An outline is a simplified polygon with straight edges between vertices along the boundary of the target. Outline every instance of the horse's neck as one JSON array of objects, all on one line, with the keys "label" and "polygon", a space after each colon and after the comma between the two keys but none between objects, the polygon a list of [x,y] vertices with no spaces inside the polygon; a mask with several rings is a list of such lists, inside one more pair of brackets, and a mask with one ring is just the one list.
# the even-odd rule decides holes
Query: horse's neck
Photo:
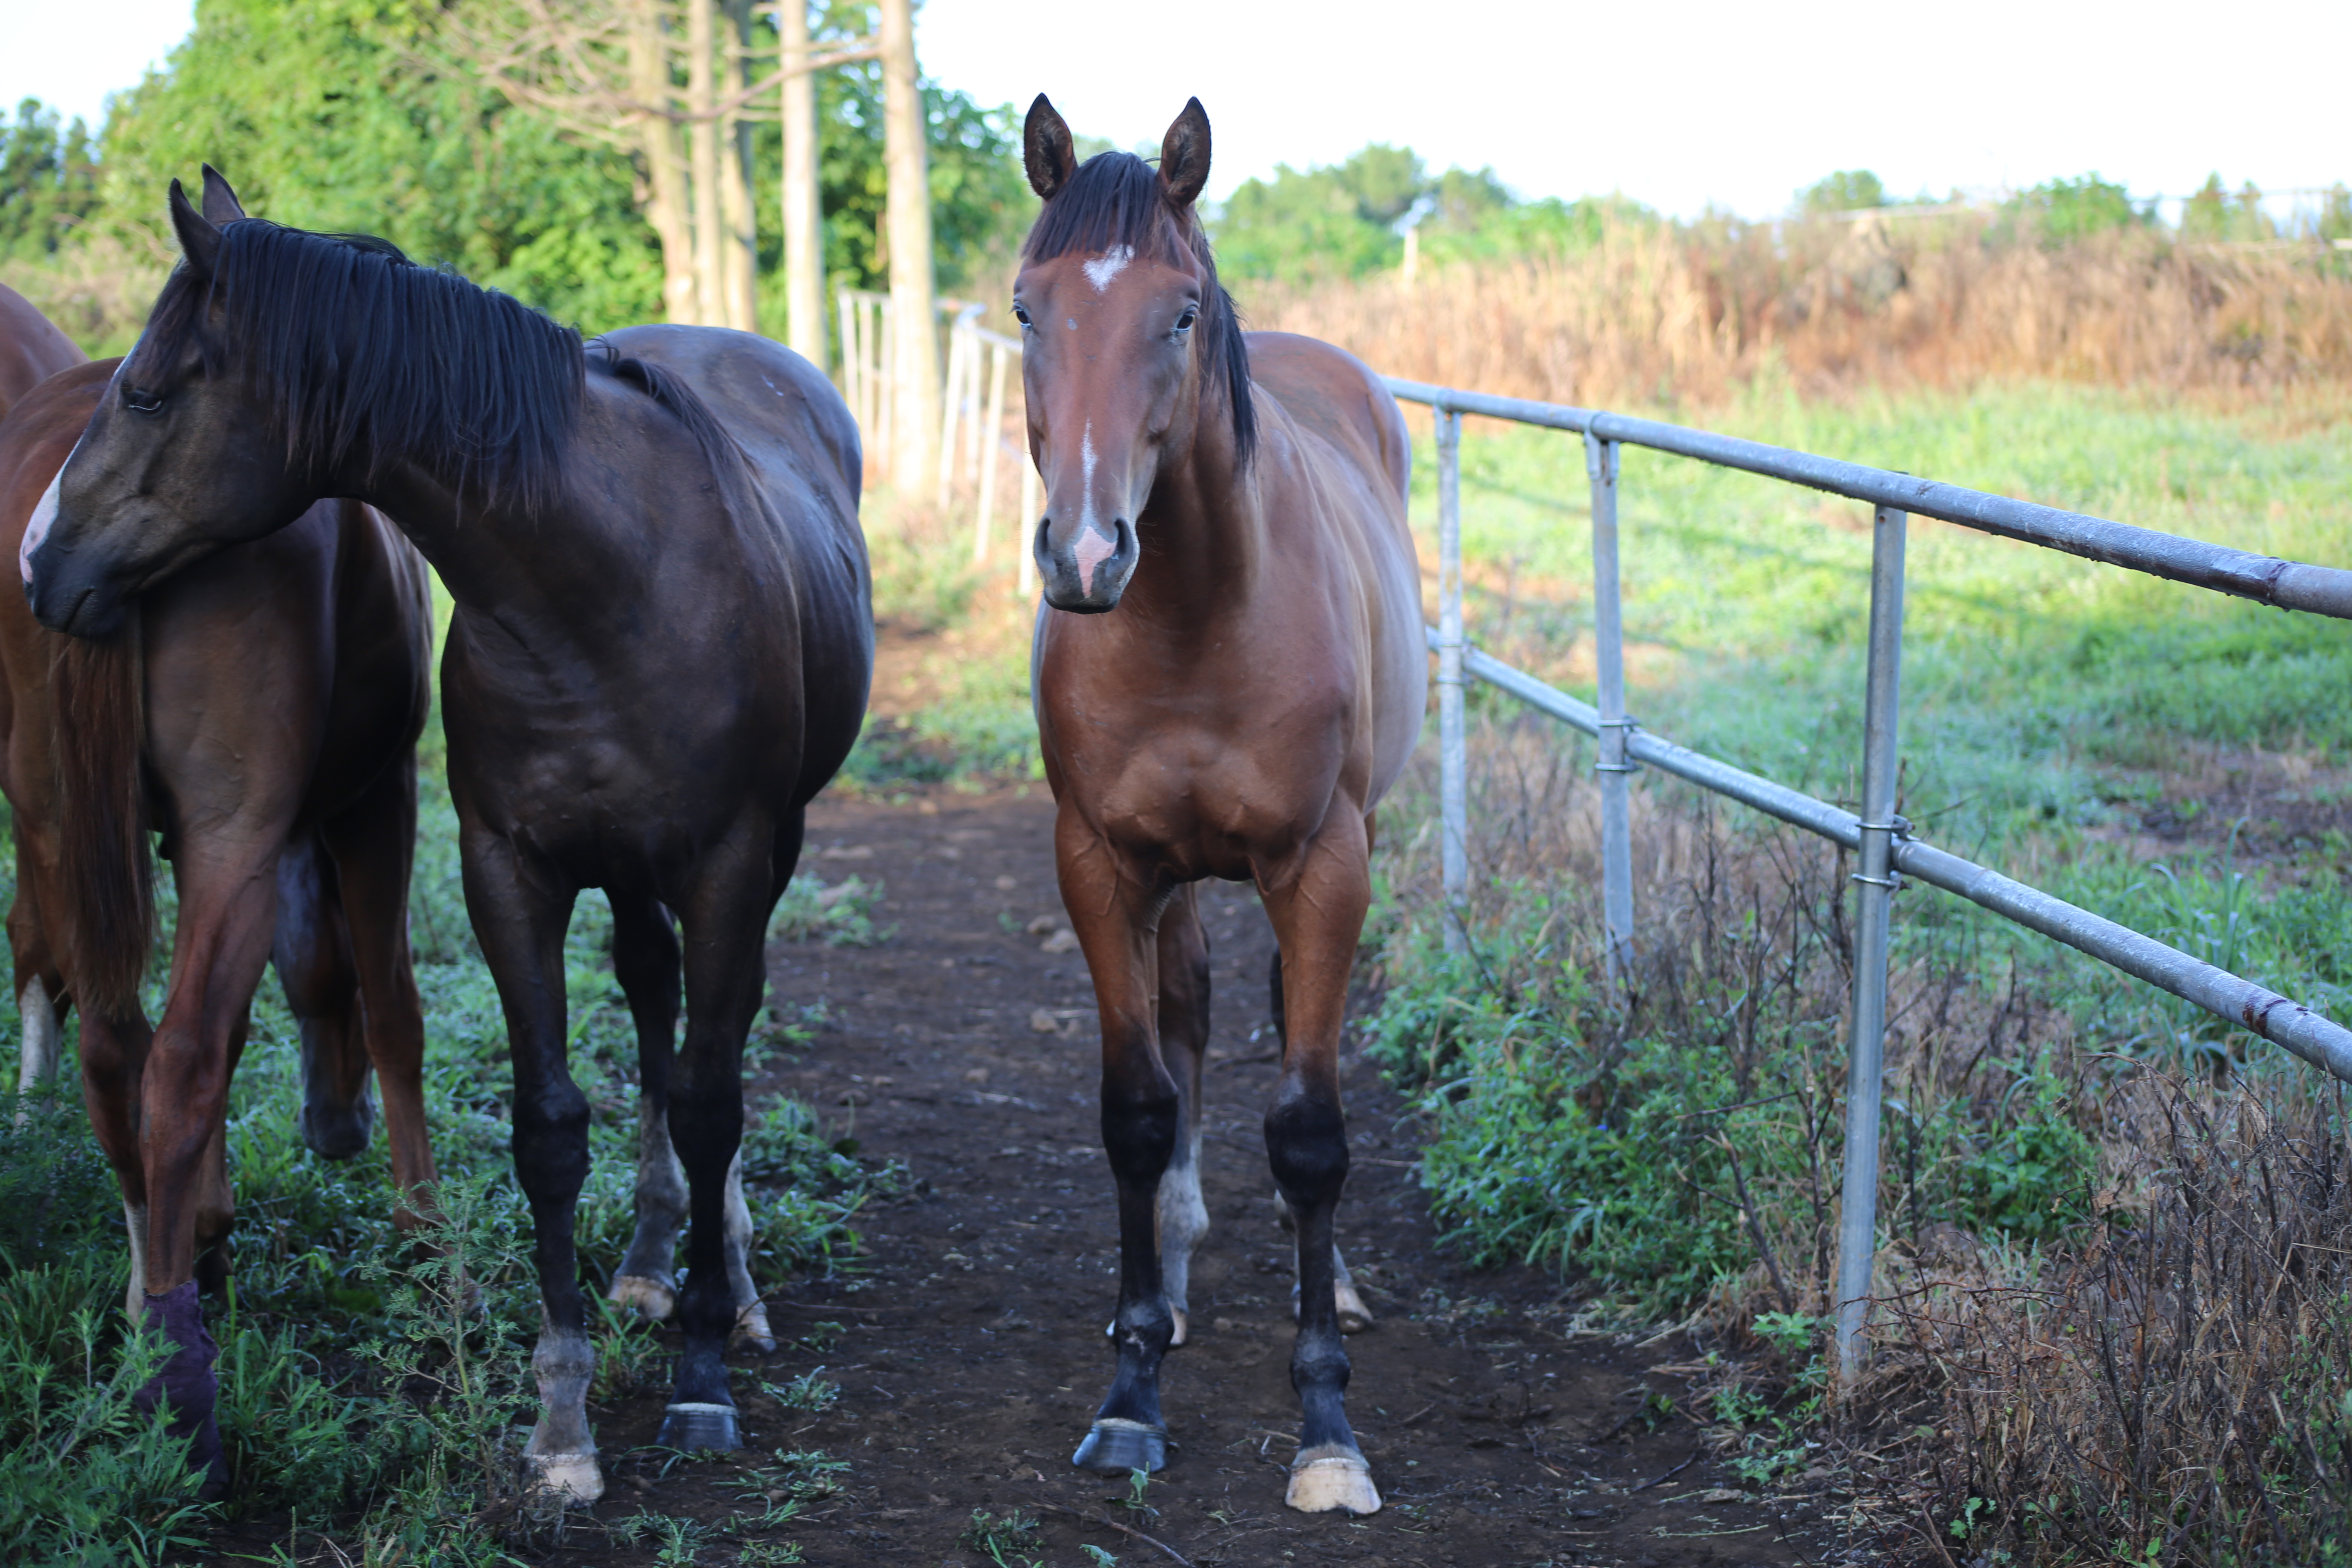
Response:
[{"label": "horse's neck", "polygon": [[[648,509],[624,493],[604,506],[571,488],[540,512],[506,501],[489,501],[461,489],[457,476],[438,473],[411,460],[391,464],[359,494],[385,512],[429,560],[460,609],[518,626],[543,617],[560,624],[596,624],[596,604],[642,599],[642,539],[632,537],[631,520]],[[638,439],[638,431],[603,414],[591,395],[572,439],[574,454],[611,451]],[[643,478],[658,469],[650,453],[606,460],[610,473]],[[576,460],[565,466],[576,477],[587,471]]]},{"label": "horse's neck", "polygon": [[1215,623],[1227,616],[1245,614],[1263,587],[1261,568],[1266,553],[1266,515],[1258,475],[1236,468],[1229,440],[1201,441],[1185,463],[1157,484],[1140,521],[1154,541],[1121,602],[1146,611],[1140,617],[1180,636],[1213,636]]}]

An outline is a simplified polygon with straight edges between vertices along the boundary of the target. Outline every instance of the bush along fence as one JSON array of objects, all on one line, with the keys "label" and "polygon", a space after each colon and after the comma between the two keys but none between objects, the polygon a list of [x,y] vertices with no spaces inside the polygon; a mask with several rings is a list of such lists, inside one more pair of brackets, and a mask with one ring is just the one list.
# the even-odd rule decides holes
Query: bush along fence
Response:
[{"label": "bush along fence", "polygon": [[[1433,408],[1439,465],[1439,623],[1427,636],[1439,662],[1441,867],[1451,951],[1467,948],[1467,801],[1464,682],[1475,678],[1597,740],[1601,780],[1603,922],[1610,974],[1622,976],[1634,934],[1628,774],[1644,764],[1727,796],[1856,852],[1858,904],[1848,1045],[1849,1078],[1837,1272],[1836,1363],[1840,1387],[1851,1387],[1864,1363],[1874,1245],[1891,897],[1905,875],[1958,895],[2204,1008],[2347,1081],[2352,1081],[2352,1032],[2251,981],[1916,838],[1895,811],[1905,541],[1911,512],[2290,610],[2352,620],[2352,571],[2294,563],[1839,460],[1649,420],[1387,378],[1395,396]],[[1619,451],[1625,442],[1871,503],[1874,519],[1860,815],[1649,734],[1626,715],[1617,526]],[[1581,434],[1591,495],[1598,707],[1571,697],[1469,645],[1463,622],[1459,437],[1465,414]]]}]

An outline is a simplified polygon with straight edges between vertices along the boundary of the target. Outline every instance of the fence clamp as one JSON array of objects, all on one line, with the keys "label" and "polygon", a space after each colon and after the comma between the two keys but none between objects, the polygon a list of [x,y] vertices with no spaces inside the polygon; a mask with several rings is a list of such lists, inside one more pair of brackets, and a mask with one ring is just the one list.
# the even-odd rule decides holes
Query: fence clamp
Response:
[{"label": "fence clamp", "polygon": [[[1627,739],[1640,728],[1640,721],[1629,716],[1624,718],[1598,720],[1595,731],[1622,730]],[[1596,761],[1593,770],[1598,773],[1631,773],[1641,770],[1641,764],[1633,761],[1612,763]]]},{"label": "fence clamp", "polygon": [[[1857,823],[1860,833],[1885,832],[1890,836],[1890,842],[1910,838],[1913,824],[1898,815],[1887,823]],[[1887,876],[1884,878],[1872,877],[1858,871],[1850,875],[1850,880],[1886,888],[1890,892],[1899,890],[1905,884],[1899,872],[1890,864]]]}]

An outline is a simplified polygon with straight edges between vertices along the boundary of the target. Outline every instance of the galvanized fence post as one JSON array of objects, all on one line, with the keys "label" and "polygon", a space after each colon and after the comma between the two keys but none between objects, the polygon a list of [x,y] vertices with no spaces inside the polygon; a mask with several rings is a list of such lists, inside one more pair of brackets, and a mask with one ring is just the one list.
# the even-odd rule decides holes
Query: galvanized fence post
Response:
[{"label": "galvanized fence post", "polygon": [[1884,1043],[1887,995],[1891,902],[1897,884],[1892,848],[1902,826],[1895,815],[1898,772],[1897,734],[1906,512],[1879,507],[1874,519],[1862,805],[1856,882],[1858,888],[1837,1291],[1836,1342],[1839,1390],[1850,1390],[1862,1368],[1874,1254]]},{"label": "galvanized fence post", "polygon": [[1598,697],[1601,723],[1596,766],[1601,796],[1605,973],[1612,983],[1622,982],[1631,962],[1633,924],[1628,776],[1637,767],[1627,757],[1626,738],[1632,721],[1626,717],[1617,507],[1620,445],[1586,430],[1584,439],[1591,489]]},{"label": "galvanized fence post", "polygon": [[1464,625],[1459,492],[1459,449],[1462,416],[1441,405],[1433,410],[1438,459],[1439,554],[1439,626],[1438,668],[1441,771],[1441,869],[1446,912],[1444,946],[1450,955],[1467,951],[1466,766],[1463,672]]}]

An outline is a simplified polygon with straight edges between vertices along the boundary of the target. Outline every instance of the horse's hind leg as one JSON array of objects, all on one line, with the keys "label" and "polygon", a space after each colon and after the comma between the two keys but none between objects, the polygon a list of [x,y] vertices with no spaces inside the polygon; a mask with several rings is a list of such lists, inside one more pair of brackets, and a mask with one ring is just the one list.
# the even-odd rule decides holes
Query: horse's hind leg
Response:
[{"label": "horse's hind leg", "polygon": [[668,914],[656,900],[640,894],[609,891],[614,921],[612,948],[615,976],[628,1003],[639,1041],[638,1149],[634,1234],[608,1291],[608,1300],[654,1321],[667,1321],[675,1308],[675,1247],[687,1217],[688,1195],[684,1172],[672,1149],[667,1124],[668,1086],[677,1025],[682,1007],[680,951]]},{"label": "horse's hind leg", "polygon": [[[54,1080],[61,1057],[63,1005],[66,1000],[62,973],[52,955],[36,888],[33,862],[20,825],[16,837],[18,885],[5,922],[18,993],[21,1037],[18,1086],[19,1096],[28,1096]],[[19,1124],[26,1112],[19,1109]]]},{"label": "horse's hind leg", "polygon": [[408,905],[415,841],[416,801],[413,759],[405,759],[382,775],[359,803],[325,825],[321,837],[331,859],[340,893],[340,909],[362,1010],[362,1044],[374,1069],[398,1200],[394,1217],[404,1230],[438,1213],[432,1191],[437,1177],[423,1098],[424,1016],[409,939]]},{"label": "horse's hind leg", "polygon": [[1279,883],[1261,889],[1285,958],[1283,996],[1286,1036],[1278,1089],[1265,1121],[1273,1174],[1296,1222],[1301,1299],[1290,1376],[1302,1405],[1302,1432],[1286,1500],[1303,1511],[1374,1512],[1381,1503],[1343,1409],[1350,1371],[1337,1317],[1333,1218],[1349,1168],[1349,1155],[1339,1091],[1338,1054],[1347,989],[1370,890],[1366,848],[1359,817],[1328,824]]},{"label": "horse's hind leg", "polygon": [[[1377,1320],[1355,1287],[1335,1238],[1332,1250],[1336,1306],[1340,1332],[1353,1335],[1376,1327]],[[1271,1016],[1278,1046],[1286,1046],[1286,1028],[1284,1006],[1282,955],[1278,946],[1271,958]],[[1286,1234],[1296,1234],[1295,1217],[1278,1186],[1274,1200],[1280,1228]],[[1301,1284],[1295,1281],[1293,1296],[1294,1319],[1297,1314]]]},{"label": "horse's hind leg", "polygon": [[1199,918],[1195,888],[1187,885],[1162,912],[1158,935],[1159,1041],[1165,1066],[1176,1083],[1181,1103],[1179,1131],[1169,1165],[1160,1180],[1157,1208],[1163,1299],[1172,1318],[1171,1349],[1187,1342],[1189,1322],[1189,1266],[1192,1253],[1208,1233],[1209,1216],[1202,1198],[1199,1162],[1202,1149],[1201,1089],[1202,1063],[1208,1041],[1211,993],[1208,940]]},{"label": "horse's hind leg", "polygon": [[[681,1009],[680,954],[667,912],[655,900],[635,894],[613,893],[613,953],[616,977],[629,1003],[639,1039],[639,1127],[635,1229],[608,1292],[607,1300],[652,1321],[667,1321],[675,1310],[675,1248],[688,1215],[688,1182],[670,1142],[667,1119],[668,1084],[677,1020]],[[726,1266],[737,1314],[731,1342],[763,1352],[776,1348],[764,1307],[748,1272],[751,1222],[742,1192],[740,1152],[727,1177]]]},{"label": "horse's hind leg", "polygon": [[364,1044],[362,1004],[336,867],[313,833],[300,829],[290,835],[279,856],[278,915],[272,957],[299,1029],[304,1097],[299,1125],[304,1145],[325,1159],[349,1160],[365,1150],[372,1135],[376,1109],[369,1091],[369,1061]]}]

